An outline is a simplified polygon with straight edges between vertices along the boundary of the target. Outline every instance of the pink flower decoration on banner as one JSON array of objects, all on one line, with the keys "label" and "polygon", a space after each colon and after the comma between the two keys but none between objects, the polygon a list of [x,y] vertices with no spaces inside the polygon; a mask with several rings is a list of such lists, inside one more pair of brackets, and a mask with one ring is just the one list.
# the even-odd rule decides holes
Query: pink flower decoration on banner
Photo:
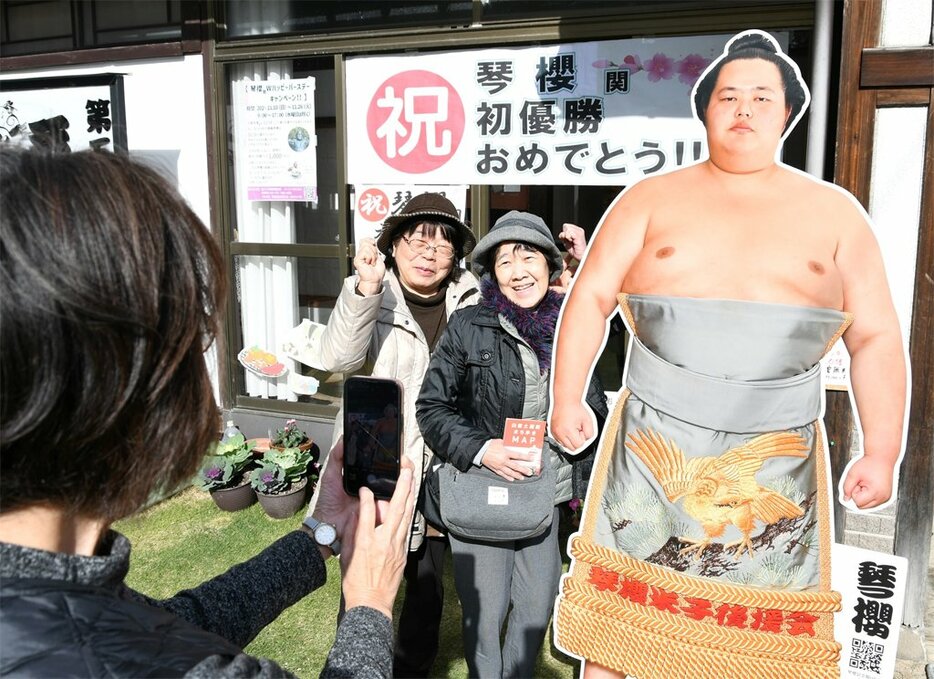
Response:
[{"label": "pink flower decoration on banner", "polygon": [[661,53],[656,53],[649,61],[645,62],[644,67],[648,75],[648,80],[652,82],[657,82],[663,79],[667,80],[673,78],[675,67],[675,61]]},{"label": "pink flower decoration on banner", "polygon": [[609,60],[605,59],[601,59],[593,62],[592,65],[594,68],[603,69],[617,66],[615,63]]},{"label": "pink flower decoration on banner", "polygon": [[632,74],[638,73],[640,71],[645,70],[641,60],[638,55],[627,55],[623,61],[623,65],[628,66]]},{"label": "pink flower decoration on banner", "polygon": [[689,54],[682,60],[676,63],[677,71],[679,75],[679,81],[684,84],[689,86],[693,85],[710,62],[709,60],[698,54]]}]

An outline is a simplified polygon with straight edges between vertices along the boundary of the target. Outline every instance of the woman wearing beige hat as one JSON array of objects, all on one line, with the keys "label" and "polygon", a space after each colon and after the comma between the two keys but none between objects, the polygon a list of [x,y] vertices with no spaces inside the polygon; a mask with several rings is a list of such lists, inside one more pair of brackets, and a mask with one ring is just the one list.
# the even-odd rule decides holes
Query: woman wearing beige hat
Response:
[{"label": "woman wearing beige hat", "polygon": [[[356,274],[346,279],[321,341],[321,366],[333,372],[355,373],[368,364],[372,376],[394,378],[403,383],[403,438],[405,454],[414,463],[417,493],[431,452],[426,446],[415,420],[415,404],[432,350],[447,325],[448,317],[458,308],[475,303],[479,297],[476,278],[457,264],[475,247],[476,239],[451,202],[439,193],[426,193],[413,197],[398,213],[386,219],[377,239],[363,239],[353,260]],[[412,528],[409,559],[405,570],[406,588],[394,661],[394,677],[428,676],[436,654],[443,599],[441,576],[445,543],[443,537],[426,535],[426,522],[417,513]],[[342,434],[340,414],[336,419],[335,440]],[[313,498],[308,514],[313,511],[317,498]]]}]

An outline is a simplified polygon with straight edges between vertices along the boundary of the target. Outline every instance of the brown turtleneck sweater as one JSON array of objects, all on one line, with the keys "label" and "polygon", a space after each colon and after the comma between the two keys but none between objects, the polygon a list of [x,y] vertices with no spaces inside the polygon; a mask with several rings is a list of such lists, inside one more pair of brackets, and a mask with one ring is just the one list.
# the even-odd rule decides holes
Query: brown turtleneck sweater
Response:
[{"label": "brown turtleneck sweater", "polygon": [[447,324],[446,303],[446,292],[447,286],[442,286],[439,291],[430,297],[422,297],[411,292],[403,287],[403,295],[406,303],[416,322],[422,330],[428,345],[429,351],[433,351]]}]

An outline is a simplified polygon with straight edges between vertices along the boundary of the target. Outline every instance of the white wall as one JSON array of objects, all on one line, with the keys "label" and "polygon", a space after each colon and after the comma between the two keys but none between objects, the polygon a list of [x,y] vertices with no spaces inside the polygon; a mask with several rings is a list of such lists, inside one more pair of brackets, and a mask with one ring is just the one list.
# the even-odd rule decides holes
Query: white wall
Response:
[{"label": "white wall", "polygon": [[[108,73],[124,74],[124,92],[128,147],[131,156],[142,159],[156,166],[172,179],[200,219],[210,228],[208,167],[202,55],[189,55],[183,57],[38,69],[2,75],[0,81],[30,78],[88,75]],[[213,345],[205,357],[219,403],[216,352]]]},{"label": "white wall", "polygon": [[882,253],[890,286],[904,337],[909,338],[915,283],[915,274],[921,213],[922,184],[927,112],[926,107],[877,108],[876,115],[869,204],[869,210]]},{"label": "white wall", "polygon": [[3,75],[0,81],[29,78],[71,76],[111,73],[124,74],[124,89],[128,145],[131,155],[144,158],[157,164],[176,180],[180,191],[200,218],[209,225],[209,197],[202,59],[199,54],[182,57],[144,61],[114,62],[78,66],[38,69]]},{"label": "white wall", "polygon": [[[915,267],[919,232],[925,138],[934,131],[926,129],[927,107],[914,107],[877,108],[876,112],[869,209],[881,247],[904,337],[908,337],[914,294]],[[925,46],[932,43],[934,0],[884,0],[882,8],[880,46],[888,48]]]},{"label": "white wall", "polygon": [[930,0],[884,0],[882,10],[882,18],[880,47],[918,47],[931,44],[932,35],[932,11],[934,11],[934,3]]}]

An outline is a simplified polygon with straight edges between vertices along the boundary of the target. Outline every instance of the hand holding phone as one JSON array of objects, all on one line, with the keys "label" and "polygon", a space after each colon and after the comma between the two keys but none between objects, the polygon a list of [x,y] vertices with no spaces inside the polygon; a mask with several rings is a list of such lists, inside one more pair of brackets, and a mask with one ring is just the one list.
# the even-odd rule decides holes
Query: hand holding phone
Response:
[{"label": "hand holding phone", "polygon": [[344,457],[343,466],[343,482],[345,491],[351,496],[358,496],[361,487],[368,487],[378,499],[391,499],[399,475],[402,452],[402,384],[393,379],[354,376],[345,380],[343,396]]},{"label": "hand holding phone", "polygon": [[405,458],[393,497],[389,502],[375,501],[372,495],[364,489],[360,492],[358,521],[354,530],[347,533],[341,558],[342,588],[347,610],[357,606],[367,606],[381,611],[391,619],[393,606],[402,578],[408,555],[408,541],[415,503],[413,475],[414,469],[410,460]]}]

